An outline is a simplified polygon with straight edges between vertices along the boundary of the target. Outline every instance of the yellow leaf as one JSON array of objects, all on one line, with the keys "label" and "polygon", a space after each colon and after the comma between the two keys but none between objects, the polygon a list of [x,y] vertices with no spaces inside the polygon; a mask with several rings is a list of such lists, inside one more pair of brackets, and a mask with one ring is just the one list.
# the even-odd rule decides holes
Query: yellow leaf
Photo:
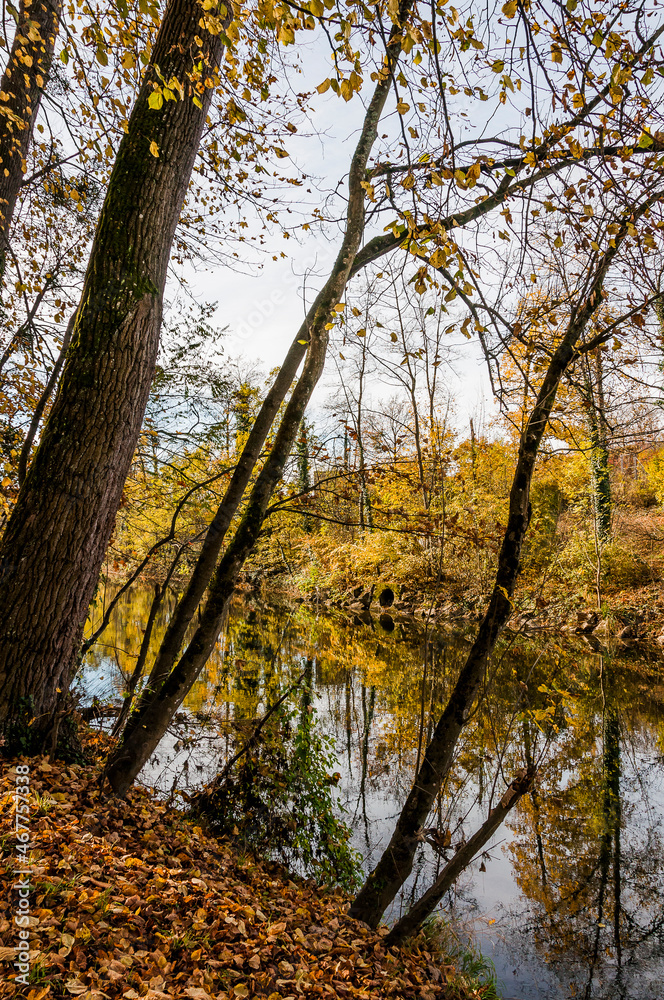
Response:
[{"label": "yellow leaf", "polygon": [[153,140],[150,144],[149,148],[150,152],[155,158],[159,158],[159,148],[156,142]]},{"label": "yellow leaf", "polygon": [[502,6],[502,11],[508,19],[512,19],[515,15],[517,11],[517,4],[516,0],[509,0]]},{"label": "yellow leaf", "polygon": [[150,95],[148,101],[148,105],[151,109],[158,110],[163,106],[163,96],[160,90],[154,90]]}]

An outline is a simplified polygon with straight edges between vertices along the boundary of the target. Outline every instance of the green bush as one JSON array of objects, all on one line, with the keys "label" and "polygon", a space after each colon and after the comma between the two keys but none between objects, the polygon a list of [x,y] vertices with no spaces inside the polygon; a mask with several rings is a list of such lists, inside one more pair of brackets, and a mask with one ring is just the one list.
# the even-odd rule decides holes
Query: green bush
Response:
[{"label": "green bush", "polygon": [[315,724],[316,713],[309,703],[310,697],[306,694],[300,710],[281,708],[275,712],[257,736],[249,736],[247,749],[228,773],[216,781],[197,799],[196,810],[204,814],[215,832],[231,837],[239,848],[280,862],[293,871],[327,885],[339,885],[350,890],[360,883],[360,855],[349,844],[351,831],[338,815],[339,806],[335,805],[333,791],[340,777],[339,773],[329,774],[336,760],[332,739],[321,734]]}]

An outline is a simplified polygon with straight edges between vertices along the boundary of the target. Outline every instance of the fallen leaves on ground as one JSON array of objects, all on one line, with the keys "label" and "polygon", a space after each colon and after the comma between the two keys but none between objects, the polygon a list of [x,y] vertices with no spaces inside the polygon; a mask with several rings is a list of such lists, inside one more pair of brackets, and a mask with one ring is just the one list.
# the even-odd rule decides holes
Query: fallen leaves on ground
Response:
[{"label": "fallen leaves on ground", "polygon": [[135,788],[124,801],[100,794],[98,767],[54,763],[37,758],[21,761],[30,765],[31,891],[31,971],[29,987],[16,984],[13,963],[19,933],[13,922],[18,893],[11,888],[16,868],[13,795],[16,785],[15,761],[5,764],[1,788],[4,822],[2,897],[0,904],[0,957],[5,964],[0,997],[19,996],[34,1000],[50,997],[76,997],[89,1000],[179,997],[195,1000],[243,1000],[255,997],[284,1000],[314,997],[369,1000],[458,997],[446,986],[449,967],[438,964],[422,939],[408,950],[384,947],[383,931],[374,932],[346,915],[349,899],[339,892],[325,892],[310,882],[294,878],[277,865],[237,855],[230,844],[213,839],[144,789]]}]

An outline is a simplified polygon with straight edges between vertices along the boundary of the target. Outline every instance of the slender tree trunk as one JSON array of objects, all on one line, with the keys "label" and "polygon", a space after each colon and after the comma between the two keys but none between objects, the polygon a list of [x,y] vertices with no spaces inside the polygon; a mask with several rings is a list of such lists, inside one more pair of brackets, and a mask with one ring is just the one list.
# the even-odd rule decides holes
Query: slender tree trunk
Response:
[{"label": "slender tree trunk", "polygon": [[130,711],[135,691],[143,672],[154,625],[162,600],[166,585],[162,588],[159,584],[155,584],[154,593],[136,664],[128,682],[125,695],[121,709],[111,732],[111,737],[116,738],[122,731]]},{"label": "slender tree trunk", "polygon": [[[610,540],[612,506],[607,427],[603,380],[602,356],[599,347],[595,353],[595,386],[591,375],[589,379],[588,392],[590,405],[589,414],[591,446],[591,471],[594,505],[598,539],[602,544]],[[591,372],[592,359],[588,358],[588,367]]]},{"label": "slender tree trunk", "polygon": [[360,530],[364,532],[365,528],[373,529],[373,515],[369,490],[367,481],[364,444],[363,421],[363,407],[367,349],[366,340],[362,340],[362,360],[358,374],[358,390],[355,423],[357,437],[359,468],[360,494],[358,508]]},{"label": "slender tree trunk", "polygon": [[[627,230],[624,223],[612,246],[603,256],[594,275],[587,281],[588,295],[572,312],[565,335],[553,355],[521,438],[517,462],[510,492],[508,520],[499,556],[497,572],[488,608],[458,680],[437,726],[387,848],[350,908],[351,915],[376,928],[385,910],[409,876],[420,839],[419,835],[450,767],[459,736],[469,716],[483,680],[488,660],[511,614],[512,600],[520,565],[521,552],[530,519],[530,488],[539,446],[550,416],[561,377],[575,356],[575,348],[589,320],[601,302],[601,288],[608,268],[625,238]],[[634,215],[640,217],[651,204],[650,198]]]},{"label": "slender tree trunk", "polygon": [[487,819],[466,844],[459,848],[455,855],[445,866],[433,884],[400,920],[392,928],[386,939],[386,945],[399,944],[417,930],[434,909],[459,876],[494,834],[511,810],[530,787],[534,778],[534,772],[523,772],[508,787],[499,803],[490,813]]},{"label": "slender tree trunk", "polygon": [[[91,253],[81,299],[59,389],[0,548],[0,721],[10,718],[27,699],[42,724],[55,707],[58,689],[69,685],[82,632],[141,427],[155,365],[161,320],[163,290],[173,237],[209,107],[212,89],[191,72],[195,65],[203,65],[211,75],[219,63],[223,42],[200,26],[201,8],[190,0],[169,0],[140,92],[114,166]],[[158,80],[175,76],[184,85],[184,99],[164,101],[161,110],[152,110],[147,103]]]},{"label": "slender tree trunk", "polygon": [[307,340],[308,348],[304,368],[287,405],[271,450],[252,490],[241,521],[214,574],[198,627],[180,660],[167,676],[152,674],[148,684],[149,692],[128,722],[122,742],[108,762],[106,773],[114,792],[124,795],[165,734],[173,714],[180,706],[214,648],[239,572],[258,539],[273,492],[281,478],[312,393],[323,371],[333,310],[343,295],[352,265],[361,243],[364,231],[364,191],[362,187],[368,160],[377,135],[377,129],[391,85],[391,72],[401,52],[400,32],[413,0],[402,0],[399,11],[399,24],[394,26],[390,34],[385,66],[368,107],[349,173],[349,191],[346,228],[342,245],[333,270],[308,315],[300,339]]},{"label": "slender tree trunk", "polygon": [[26,168],[26,161],[41,100],[49,75],[62,9],[62,0],[21,0],[15,36],[0,86],[0,276],[4,275],[10,228]]},{"label": "slender tree trunk", "polygon": [[46,385],[37,403],[20,453],[18,467],[18,477],[19,485],[22,485],[25,480],[30,452],[45,409],[57,383],[68,349],[75,320],[75,314],[70,319],[67,326],[60,351]]},{"label": "slender tree trunk", "polygon": [[186,588],[173,613],[151,671],[148,683],[139,704],[139,710],[165,680],[178,657],[185,635],[215,571],[226,534],[237,511],[257,464],[264,444],[279,410],[291,386],[306,352],[310,337],[310,331],[321,311],[328,307],[330,281],[336,280],[340,257],[330,278],[316,298],[289,349],[274,382],[257,415],[226,491],[205,536],[201,550]]},{"label": "slender tree trunk", "polygon": [[241,568],[257,541],[273,491],[281,478],[307,404],[323,369],[328,336],[322,322],[320,331],[314,332],[304,369],[287,407],[269,456],[254,486],[241,522],[214,575],[205,606],[199,618],[199,624],[187,648],[177,664],[158,688],[154,688],[154,675],[148,681],[149,695],[141,699],[138,709],[129,719],[120,745],[108,762],[106,774],[115,792],[122,795],[126,792],[163,737],[173,716],[182,703],[214,648]]},{"label": "slender tree trunk", "polygon": [[178,656],[186,633],[214,573],[226,534],[237,511],[258,461],[264,444],[280,407],[290,388],[307,350],[308,334],[308,323],[319,305],[320,295],[312,307],[305,323],[294,340],[256,418],[223,498],[207,531],[192,574],[170,620],[139,705],[143,705],[151,692],[155,691],[168,675]]},{"label": "slender tree trunk", "polygon": [[153,631],[157,616],[180,558],[186,546],[181,545],[172,560],[163,584],[155,584],[155,590],[135,667],[129,680],[120,713],[114,725],[111,736],[115,738],[121,734],[130,712],[136,688],[143,674],[149,651]]}]

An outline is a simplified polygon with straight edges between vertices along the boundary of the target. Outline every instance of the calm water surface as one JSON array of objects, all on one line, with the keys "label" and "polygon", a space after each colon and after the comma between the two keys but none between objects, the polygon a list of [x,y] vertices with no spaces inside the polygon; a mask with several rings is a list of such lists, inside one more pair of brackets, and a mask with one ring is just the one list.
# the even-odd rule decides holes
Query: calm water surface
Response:
[{"label": "calm water surface", "polygon": [[[427,825],[451,832],[453,844],[473,833],[519,768],[537,762],[540,776],[536,791],[522,800],[481,857],[468,870],[444,902],[445,915],[494,962],[504,1000],[557,1000],[568,997],[609,1000],[664,1000],[664,673],[661,664],[640,654],[549,637],[507,639],[492,664],[487,691],[458,748],[455,767]],[[444,626],[428,637],[413,625],[366,624],[340,615],[316,614],[310,607],[274,608],[254,599],[236,604],[216,653],[185,704],[186,718],[198,724],[176,726],[144,773],[143,780],[164,790],[195,788],[211,777],[230,746],[234,724],[260,716],[307,664],[314,684],[319,725],[335,738],[341,776],[339,797],[368,870],[380,857],[412,782],[417,760],[463,662],[470,636]],[[86,695],[118,696],[135,660],[151,594],[137,590],[117,611],[101,645],[92,650],[82,670]],[[440,861],[425,845],[392,917],[427,887]]]}]

